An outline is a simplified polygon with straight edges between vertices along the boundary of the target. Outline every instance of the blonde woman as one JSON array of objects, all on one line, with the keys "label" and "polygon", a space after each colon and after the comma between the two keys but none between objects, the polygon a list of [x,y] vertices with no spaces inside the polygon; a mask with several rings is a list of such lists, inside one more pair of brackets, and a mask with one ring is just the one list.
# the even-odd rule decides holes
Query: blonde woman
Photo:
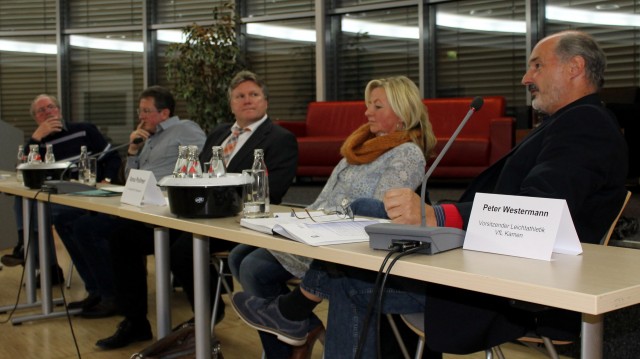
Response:
[{"label": "blonde woman", "polygon": [[[319,196],[308,208],[314,210],[342,211],[345,203],[361,198],[372,198],[381,200],[389,189],[406,187],[415,188],[419,185],[426,166],[426,160],[431,156],[436,142],[428,116],[416,85],[404,75],[370,81],[365,89],[366,115],[368,122],[353,132],[345,141],[341,149],[342,159],[335,168]],[[269,298],[288,292],[286,281],[294,277],[302,278],[312,262],[310,258],[238,244],[231,252],[229,262],[232,273],[242,285],[246,293],[260,297]],[[261,333],[267,357],[289,357],[290,347],[278,342],[273,336]],[[312,326],[317,327],[320,323],[314,319]]]}]

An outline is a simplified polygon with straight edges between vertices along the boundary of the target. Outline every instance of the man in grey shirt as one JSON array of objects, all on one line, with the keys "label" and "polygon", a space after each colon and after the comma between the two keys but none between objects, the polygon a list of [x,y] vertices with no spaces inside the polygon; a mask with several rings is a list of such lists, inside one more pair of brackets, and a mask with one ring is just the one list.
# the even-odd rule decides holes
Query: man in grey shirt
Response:
[{"label": "man in grey shirt", "polygon": [[[172,173],[178,156],[178,145],[197,145],[201,150],[207,137],[197,123],[187,120],[181,120],[173,114],[174,103],[173,98],[169,91],[159,86],[152,86],[143,91],[140,95],[138,113],[140,121],[135,131],[130,134],[130,141],[125,172],[125,178],[131,169],[140,169],[152,171],[157,180]],[[142,139],[143,142],[137,143],[136,139]]]},{"label": "man in grey shirt", "polygon": [[[130,143],[125,170],[126,177],[131,169],[150,170],[157,179],[171,174],[177,160],[179,145],[196,145],[201,149],[207,137],[197,123],[187,120],[181,120],[174,114],[175,102],[171,93],[166,89],[159,86],[153,86],[144,90],[139,97],[138,115],[140,122],[136,128],[130,135]],[[112,233],[117,230],[126,229],[127,236],[130,232],[132,242],[143,242],[139,236],[153,238],[153,228],[137,222],[102,214],[91,213],[76,219],[73,229],[73,239],[81,250],[71,257],[78,272],[84,281],[89,295],[83,300],[69,304],[70,309],[82,308],[80,316],[87,318],[102,318],[117,314],[115,277],[113,271],[109,240]]]}]

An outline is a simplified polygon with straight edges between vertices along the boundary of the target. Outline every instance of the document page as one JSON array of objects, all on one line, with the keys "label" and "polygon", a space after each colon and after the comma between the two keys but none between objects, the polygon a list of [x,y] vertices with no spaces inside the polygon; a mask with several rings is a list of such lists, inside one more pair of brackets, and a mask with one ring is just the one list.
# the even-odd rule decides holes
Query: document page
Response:
[{"label": "document page", "polygon": [[381,222],[378,220],[366,220],[346,220],[330,222],[316,223],[295,223],[279,224],[274,227],[274,232],[294,240],[314,246],[362,242],[369,240],[369,236],[364,229],[366,226]]},{"label": "document page", "polygon": [[275,213],[273,217],[252,219],[242,218],[240,222],[241,226],[267,234],[279,234],[287,238],[314,246],[368,241],[369,239],[364,227],[371,224],[388,222],[388,220],[378,219],[357,218],[354,220],[342,217],[334,214],[328,215],[318,211],[310,211],[309,213],[313,218],[312,220],[306,212],[300,211],[294,215],[290,212],[286,213]]}]

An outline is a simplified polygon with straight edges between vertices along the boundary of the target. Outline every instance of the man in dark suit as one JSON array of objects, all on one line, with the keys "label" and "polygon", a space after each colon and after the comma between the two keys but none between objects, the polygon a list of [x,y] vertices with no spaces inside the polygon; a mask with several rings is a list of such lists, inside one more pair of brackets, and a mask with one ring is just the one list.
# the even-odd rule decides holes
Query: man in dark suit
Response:
[{"label": "man in dark suit", "polygon": [[[274,124],[267,115],[268,99],[267,87],[256,75],[248,71],[240,71],[231,81],[228,92],[231,109],[235,117],[235,124],[225,123],[216,127],[208,137],[199,157],[202,164],[210,161],[212,154],[212,146],[223,146],[226,150],[228,142],[235,142],[233,149],[227,151],[227,173],[237,173],[252,167],[254,149],[264,149],[264,157],[269,173],[270,203],[279,204],[293,180],[297,168],[298,151],[296,138],[291,132]],[[149,338],[151,334],[147,314],[147,296],[144,266],[138,265],[132,266],[131,263],[140,263],[140,258],[152,251],[153,245],[151,240],[142,250],[133,250],[129,238],[134,238],[136,234],[128,233],[117,229],[110,239],[119,309],[125,317],[114,334],[97,342],[97,346],[106,349],[115,349]],[[194,290],[192,237],[190,233],[170,231],[172,243],[170,249],[170,261],[175,280],[181,285],[193,308],[194,304],[193,292]],[[215,252],[231,249],[236,243],[214,239],[210,242],[210,252]],[[210,278],[213,284],[217,279],[216,273],[212,269]],[[224,303],[220,300],[220,312],[224,314]],[[213,299],[215,286],[211,285]]]},{"label": "man in dark suit", "polygon": [[[475,192],[566,199],[580,241],[597,243],[602,239],[623,203],[626,194],[627,150],[624,139],[614,118],[603,106],[597,93],[602,86],[606,59],[603,51],[591,36],[577,31],[564,31],[541,40],[532,51],[527,71],[522,81],[533,97],[532,107],[547,116],[542,124],[508,154],[477,177],[456,204],[426,205],[427,225],[467,228]],[[559,310],[551,315],[540,315],[512,306],[508,299],[391,276],[386,287],[382,312],[399,314],[424,312],[426,344],[436,358],[442,352],[461,354],[479,351],[522,336],[528,330],[536,330],[545,334],[575,335],[579,329],[579,314]],[[281,336],[298,338],[304,336],[309,313],[324,297],[330,300],[325,346],[325,357],[337,357],[344,352],[355,353],[376,273],[345,266],[337,268],[314,261],[299,288],[272,301],[235,294],[232,299],[234,307],[241,317],[253,327]],[[421,207],[425,206],[412,189],[393,189],[385,194],[383,209],[393,222],[417,225],[421,223]],[[362,358],[375,357],[374,324],[368,330]]]},{"label": "man in dark suit", "polygon": [[[273,123],[266,113],[268,104],[268,94],[266,85],[253,73],[243,70],[235,76],[229,87],[229,97],[232,111],[237,122],[222,124],[216,127],[208,137],[200,157],[201,163],[209,162],[212,152],[212,146],[226,146],[233,135],[233,130],[243,129],[227,165],[227,172],[239,173],[252,167],[255,149],[263,149],[265,162],[268,170],[270,204],[280,204],[295,175],[298,156],[298,149],[295,137],[291,132]],[[193,258],[191,235],[187,234],[179,239],[171,248],[171,269],[174,277],[182,287],[193,308]],[[232,249],[237,243],[216,239],[210,242],[211,253]],[[213,300],[217,273],[212,269],[210,278]],[[222,319],[225,307],[223,302],[219,301],[217,320]]]}]

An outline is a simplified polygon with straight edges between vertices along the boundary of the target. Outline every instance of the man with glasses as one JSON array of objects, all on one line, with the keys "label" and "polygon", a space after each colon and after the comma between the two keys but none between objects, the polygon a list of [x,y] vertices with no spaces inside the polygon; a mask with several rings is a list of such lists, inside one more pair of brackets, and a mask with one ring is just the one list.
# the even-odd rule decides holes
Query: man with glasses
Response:
[{"label": "man with glasses", "polygon": [[[73,229],[73,242],[81,250],[75,255],[70,253],[77,270],[84,281],[88,294],[84,300],[70,304],[75,308],[82,308],[80,316],[87,318],[103,318],[117,314],[116,292],[117,288],[115,278],[109,241],[113,233],[119,232],[121,236],[126,238],[130,246],[128,250],[133,252],[152,253],[153,246],[145,246],[149,242],[153,242],[153,228],[137,222],[102,214],[93,213],[82,217],[75,221]],[[131,169],[151,171],[157,180],[171,174],[178,157],[178,145],[195,145],[202,149],[205,139],[205,134],[197,124],[188,120],[181,120],[174,115],[175,101],[169,90],[159,86],[151,86],[140,93],[138,110],[139,122],[135,130],[131,132],[125,171],[125,179]],[[140,330],[139,340],[151,339],[151,332],[149,327]]]},{"label": "man with glasses", "polygon": [[[29,149],[29,145],[38,144],[40,157],[44,158],[45,149],[47,144],[51,144],[55,157],[58,161],[65,160],[71,160],[79,156],[81,146],[86,146],[90,154],[98,153],[109,149],[110,145],[95,125],[87,122],[67,122],[63,118],[58,101],[55,97],[47,94],[40,94],[31,102],[30,113],[37,126],[24,147]],[[16,199],[14,207],[18,231],[18,243],[11,253],[0,257],[1,262],[8,266],[15,266],[24,264],[22,208],[22,203],[21,199]],[[59,205],[52,205],[52,214],[53,222],[58,233],[64,240],[73,220],[85,211]],[[116,178],[120,167],[120,158],[116,152],[105,155],[100,159],[97,176],[98,181],[108,181],[112,178]],[[52,284],[58,284],[64,282],[62,270],[57,264],[53,242],[50,240],[50,246]],[[34,244],[30,250],[37,250],[38,246]],[[33,221],[34,228],[37,228],[37,222]],[[67,247],[70,252],[75,249]]]}]

